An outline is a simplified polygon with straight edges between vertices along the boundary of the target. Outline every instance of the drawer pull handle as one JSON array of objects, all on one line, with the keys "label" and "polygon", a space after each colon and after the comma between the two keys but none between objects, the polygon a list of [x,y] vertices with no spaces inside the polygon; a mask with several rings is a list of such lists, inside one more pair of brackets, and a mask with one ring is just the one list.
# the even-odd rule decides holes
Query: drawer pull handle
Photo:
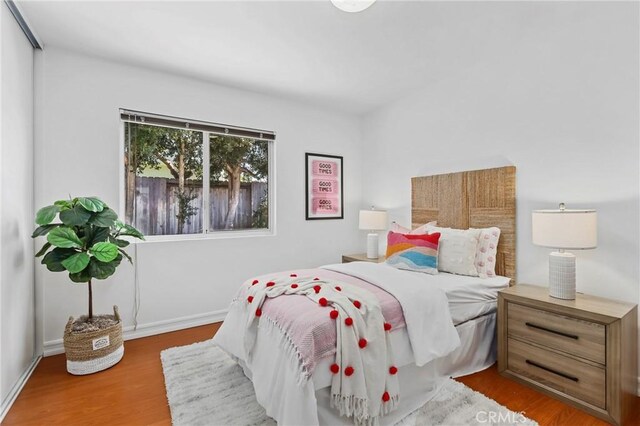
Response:
[{"label": "drawer pull handle", "polygon": [[579,339],[579,336],[551,329],[541,326],[529,322],[525,322],[526,326],[544,331],[555,334],[565,337],[577,340]]},{"label": "drawer pull handle", "polygon": [[579,380],[578,378],[558,371],[540,364],[536,362],[527,359],[524,361],[528,364],[544,370],[575,382],[578,382]]}]

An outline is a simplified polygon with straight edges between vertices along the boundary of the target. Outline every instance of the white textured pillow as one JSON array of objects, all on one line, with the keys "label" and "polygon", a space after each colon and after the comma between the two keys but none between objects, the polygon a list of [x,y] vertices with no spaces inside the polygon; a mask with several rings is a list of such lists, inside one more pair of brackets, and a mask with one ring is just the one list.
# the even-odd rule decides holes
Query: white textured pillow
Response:
[{"label": "white textured pillow", "polygon": [[427,224],[427,230],[429,234],[437,232],[442,233],[439,241],[438,260],[438,271],[447,272],[460,275],[475,276],[479,275],[476,266],[476,253],[478,246],[481,230],[477,229],[464,230],[431,226]]},{"label": "white textured pillow", "polygon": [[495,270],[498,244],[501,230],[497,227],[479,229],[480,233],[478,247],[476,252],[475,263],[479,277],[484,278],[490,278],[495,276]]},{"label": "white textured pillow", "polygon": [[391,225],[391,231],[397,233],[405,234],[416,235],[428,234],[427,227],[435,227],[437,224],[436,220],[423,225],[413,230],[408,229],[394,221]]}]

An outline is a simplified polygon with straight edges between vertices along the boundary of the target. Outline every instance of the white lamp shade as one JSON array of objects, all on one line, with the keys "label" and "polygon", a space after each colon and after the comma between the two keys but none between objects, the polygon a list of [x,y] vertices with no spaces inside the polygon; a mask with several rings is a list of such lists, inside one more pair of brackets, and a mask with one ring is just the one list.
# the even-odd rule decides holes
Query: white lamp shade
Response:
[{"label": "white lamp shade", "polygon": [[359,229],[364,230],[369,230],[374,231],[379,230],[383,230],[387,229],[387,211],[371,210],[360,210],[359,215]]},{"label": "white lamp shade", "polygon": [[532,230],[533,244],[541,246],[559,249],[591,249],[597,247],[597,214],[595,210],[535,210],[532,214]]}]

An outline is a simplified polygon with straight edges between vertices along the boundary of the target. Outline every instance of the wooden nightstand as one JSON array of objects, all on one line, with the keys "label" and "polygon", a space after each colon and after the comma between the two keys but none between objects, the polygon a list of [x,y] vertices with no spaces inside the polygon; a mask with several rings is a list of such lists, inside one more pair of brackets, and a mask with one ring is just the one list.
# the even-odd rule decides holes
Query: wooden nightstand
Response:
[{"label": "wooden nightstand", "polygon": [[342,255],[342,263],[348,263],[358,261],[363,261],[377,263],[381,263],[385,261],[385,256],[381,256],[377,258],[372,258],[374,259],[367,258],[366,253],[359,253],[361,254]]},{"label": "wooden nightstand", "polygon": [[637,305],[577,293],[575,300],[562,300],[548,296],[548,288],[520,284],[499,292],[498,305],[498,369],[500,373],[573,405],[616,425],[624,424],[634,406],[637,383]]}]

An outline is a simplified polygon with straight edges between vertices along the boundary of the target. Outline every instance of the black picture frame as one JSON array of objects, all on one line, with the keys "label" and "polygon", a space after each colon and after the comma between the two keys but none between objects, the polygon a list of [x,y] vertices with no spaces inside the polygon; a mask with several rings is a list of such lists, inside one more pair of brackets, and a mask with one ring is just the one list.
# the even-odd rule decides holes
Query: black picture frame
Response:
[{"label": "black picture frame", "polygon": [[305,153],[305,216],[306,220],[344,219],[344,199],[343,156],[314,153]]}]

